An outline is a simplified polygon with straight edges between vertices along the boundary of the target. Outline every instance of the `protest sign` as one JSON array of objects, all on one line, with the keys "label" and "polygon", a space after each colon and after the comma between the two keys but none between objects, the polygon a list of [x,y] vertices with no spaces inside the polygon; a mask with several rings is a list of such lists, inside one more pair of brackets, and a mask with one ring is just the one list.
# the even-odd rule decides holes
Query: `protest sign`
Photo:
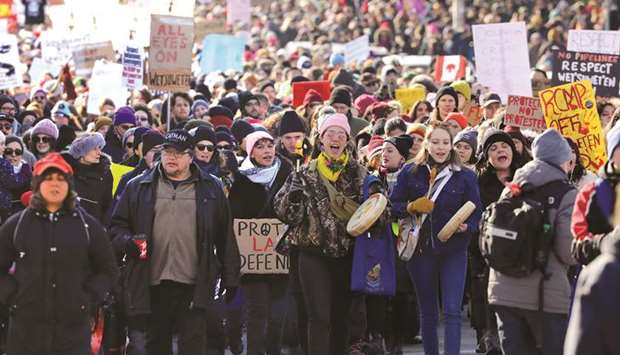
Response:
[{"label": "protest sign", "polygon": [[48,65],[52,65],[59,68],[68,63],[72,57],[74,47],[86,43],[90,41],[90,35],[86,33],[51,31],[46,31],[41,34],[41,57]]},{"label": "protest sign", "polygon": [[251,20],[251,0],[227,0],[227,24],[233,24],[237,23],[245,24],[249,24]]},{"label": "protest sign", "polygon": [[547,127],[559,129],[563,136],[571,138],[578,144],[582,162],[585,168],[596,173],[606,160],[605,140],[596,106],[593,87],[589,81],[586,80],[549,88],[538,92]]},{"label": "protest sign", "polygon": [[509,95],[508,98],[504,120],[504,124],[507,126],[516,126],[521,128],[530,129],[538,131],[542,131],[546,129],[546,123],[540,106],[540,102],[539,98],[525,97],[523,96]]},{"label": "protest sign", "polygon": [[123,53],[122,58],[123,71],[122,75],[123,79],[123,85],[129,89],[141,89],[143,85],[143,57],[142,48],[136,45],[127,45]]},{"label": "protest sign", "polygon": [[331,90],[331,83],[328,81],[307,81],[305,82],[297,82],[292,84],[293,98],[293,106],[297,108],[302,105],[306,94],[309,90],[314,89],[320,94],[323,101],[328,101],[330,96]]},{"label": "protest sign", "polygon": [[426,94],[425,89],[421,88],[397,88],[395,91],[395,97],[397,101],[399,101],[402,107],[402,113],[408,113],[415,104],[417,102],[424,99]]},{"label": "protest sign", "polygon": [[508,95],[532,96],[531,83],[529,77],[530,69],[526,27],[524,21],[514,23],[507,23],[476,25],[472,26],[474,42],[475,62],[475,70],[478,81],[484,86],[489,87],[491,91],[500,95],[505,103]]},{"label": "protest sign", "polygon": [[463,56],[457,55],[451,55],[449,56],[439,56],[436,61],[435,66],[435,80],[439,82],[449,82],[459,80],[464,78],[466,73],[467,61]]},{"label": "protest sign", "polygon": [[388,65],[392,65],[397,62],[404,67],[428,67],[431,65],[433,57],[428,55],[390,55],[382,58],[383,62]]},{"label": "protest sign", "polygon": [[243,54],[245,49],[246,39],[230,35],[212,34],[205,37],[203,44],[203,50],[200,59],[201,72],[205,74],[216,71],[220,71],[233,70],[242,71],[243,67]]},{"label": "protest sign", "polygon": [[115,163],[111,163],[110,168],[112,174],[113,180],[113,184],[112,195],[114,195],[115,194],[121,179],[123,175],[124,175],[134,170],[134,167],[132,167]]},{"label": "protest sign", "polygon": [[182,17],[163,15],[151,15],[151,25],[149,59],[149,67],[147,83],[150,89],[158,90],[179,91],[184,91],[189,90],[191,77],[193,34],[193,19],[188,17]]},{"label": "protest sign", "polygon": [[241,259],[241,274],[284,274],[288,273],[289,267],[289,261],[287,256],[278,254],[275,250],[276,246],[286,230],[287,226],[282,222],[277,219],[233,219],[233,229],[237,242]]},{"label": "protest sign", "polygon": [[112,63],[103,60],[99,60],[95,62],[89,84],[90,89],[89,92],[87,106],[87,114],[100,115],[99,106],[104,99],[109,98],[115,103],[116,107],[120,107],[125,105],[128,94],[127,90],[123,87],[122,76],[123,67],[122,64]]},{"label": "protest sign", "polygon": [[20,63],[17,44],[17,39],[15,35],[4,34],[0,34],[0,89],[9,89],[22,85],[22,74],[19,69]]},{"label": "protest sign", "polygon": [[115,55],[112,43],[111,41],[79,44],[73,47],[73,58],[76,69],[76,74],[79,76],[90,76],[93,67],[96,60],[101,59],[105,59],[109,61],[115,61]]},{"label": "protest sign", "polygon": [[582,80],[589,80],[596,90],[596,96],[616,97],[620,96],[620,56],[616,55],[566,51],[557,50],[553,52],[553,64],[552,85],[559,85],[567,83],[571,83]]},{"label": "protest sign", "polygon": [[356,64],[367,59],[370,55],[370,47],[369,38],[367,35],[363,35],[345,44],[345,48],[344,52],[345,56],[345,64]]},{"label": "protest sign", "polygon": [[620,31],[583,30],[569,30],[567,45],[567,51],[573,51],[606,54],[611,54],[620,55]]}]

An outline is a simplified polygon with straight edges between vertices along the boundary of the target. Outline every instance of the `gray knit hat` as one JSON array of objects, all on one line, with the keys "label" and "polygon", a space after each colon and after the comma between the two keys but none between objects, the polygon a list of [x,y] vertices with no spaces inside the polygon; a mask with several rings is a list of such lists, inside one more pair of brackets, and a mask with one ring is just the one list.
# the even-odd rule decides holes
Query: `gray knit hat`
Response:
[{"label": "gray knit hat", "polygon": [[45,135],[50,137],[54,139],[54,140],[58,139],[59,131],[57,127],[54,122],[49,119],[43,119],[37,123],[34,127],[31,136],[35,137],[38,135]]},{"label": "gray knit hat", "polygon": [[102,149],[105,145],[105,141],[104,136],[97,132],[92,133],[86,133],[80,136],[73,141],[69,149],[69,153],[73,158],[78,159],[84,156],[92,150],[97,148]]},{"label": "gray knit hat", "polygon": [[571,149],[565,138],[554,128],[549,128],[533,140],[532,149],[534,159],[543,161],[558,167],[571,159]]}]

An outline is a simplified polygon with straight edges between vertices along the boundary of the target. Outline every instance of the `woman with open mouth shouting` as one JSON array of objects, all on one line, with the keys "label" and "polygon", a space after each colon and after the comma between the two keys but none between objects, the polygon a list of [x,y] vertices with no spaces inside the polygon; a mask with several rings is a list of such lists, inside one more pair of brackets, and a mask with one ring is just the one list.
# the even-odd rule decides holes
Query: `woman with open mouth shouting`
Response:
[{"label": "woman with open mouth shouting", "polygon": [[[417,243],[412,257],[407,266],[416,289],[420,308],[423,344],[426,355],[439,355],[437,330],[439,314],[438,290],[441,290],[443,317],[445,321],[444,353],[448,355],[456,355],[460,353],[461,323],[461,310],[467,267],[467,250],[471,237],[476,235],[481,214],[480,199],[477,179],[474,172],[463,167],[457,154],[453,148],[453,138],[446,127],[439,125],[427,130],[422,149],[412,163],[405,166],[401,171],[390,197],[392,204],[392,213],[399,218],[413,218],[416,224],[420,224]],[[456,233],[445,242],[439,240],[437,234],[466,202],[472,202],[476,207],[470,217],[458,226]]]},{"label": "woman with open mouth shouting", "polygon": [[[340,355],[346,352],[348,324],[352,298],[351,286],[352,255],[354,240],[346,231],[347,222],[355,211],[360,200],[363,182],[367,174],[366,169],[357,162],[348,149],[351,129],[345,114],[332,113],[319,118],[318,135],[312,161],[298,172],[293,173],[276,196],[274,206],[277,216],[290,227],[286,241],[298,251],[297,266],[292,259],[291,270],[297,267],[297,276],[291,271],[290,278],[298,277],[308,318],[307,342],[302,338],[302,347],[307,345],[309,355]],[[381,190],[378,182],[370,187],[371,194]],[[387,208],[377,223],[387,223]],[[359,335],[356,330],[349,333],[352,339]]]}]

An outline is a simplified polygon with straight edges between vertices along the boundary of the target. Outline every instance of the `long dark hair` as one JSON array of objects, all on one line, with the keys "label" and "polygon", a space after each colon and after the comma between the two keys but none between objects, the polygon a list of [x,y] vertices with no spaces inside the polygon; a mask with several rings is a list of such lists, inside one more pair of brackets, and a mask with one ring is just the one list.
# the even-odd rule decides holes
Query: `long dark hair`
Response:
[{"label": "long dark hair", "polygon": [[32,189],[33,193],[29,204],[32,209],[39,211],[47,211],[47,203],[44,199],[41,193],[40,188],[41,183],[45,180],[46,177],[53,173],[57,173],[63,175],[69,186],[67,196],[63,203],[63,209],[67,211],[72,211],[76,208],[77,202],[77,194],[75,191],[73,177],[55,168],[51,168],[46,170],[43,174],[32,178]]},{"label": "long dark hair", "polygon": [[586,170],[581,161],[581,158],[579,148],[576,142],[568,137],[564,139],[566,139],[568,143],[576,157],[575,162],[575,166],[572,172],[569,176],[569,180],[574,183],[578,183],[581,178],[586,175]]}]

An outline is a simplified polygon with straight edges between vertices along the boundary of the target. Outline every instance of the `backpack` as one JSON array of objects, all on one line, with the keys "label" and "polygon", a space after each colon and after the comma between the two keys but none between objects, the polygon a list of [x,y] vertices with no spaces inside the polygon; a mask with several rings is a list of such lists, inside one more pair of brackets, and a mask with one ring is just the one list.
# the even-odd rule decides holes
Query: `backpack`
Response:
[{"label": "backpack", "polygon": [[517,278],[525,277],[537,270],[541,271],[544,276],[549,254],[553,245],[553,223],[549,219],[549,210],[558,208],[563,195],[574,188],[566,180],[557,180],[531,190],[526,190],[514,197],[511,193],[488,206],[483,213],[480,224],[480,232],[479,245],[482,256],[490,267],[503,274]]}]

